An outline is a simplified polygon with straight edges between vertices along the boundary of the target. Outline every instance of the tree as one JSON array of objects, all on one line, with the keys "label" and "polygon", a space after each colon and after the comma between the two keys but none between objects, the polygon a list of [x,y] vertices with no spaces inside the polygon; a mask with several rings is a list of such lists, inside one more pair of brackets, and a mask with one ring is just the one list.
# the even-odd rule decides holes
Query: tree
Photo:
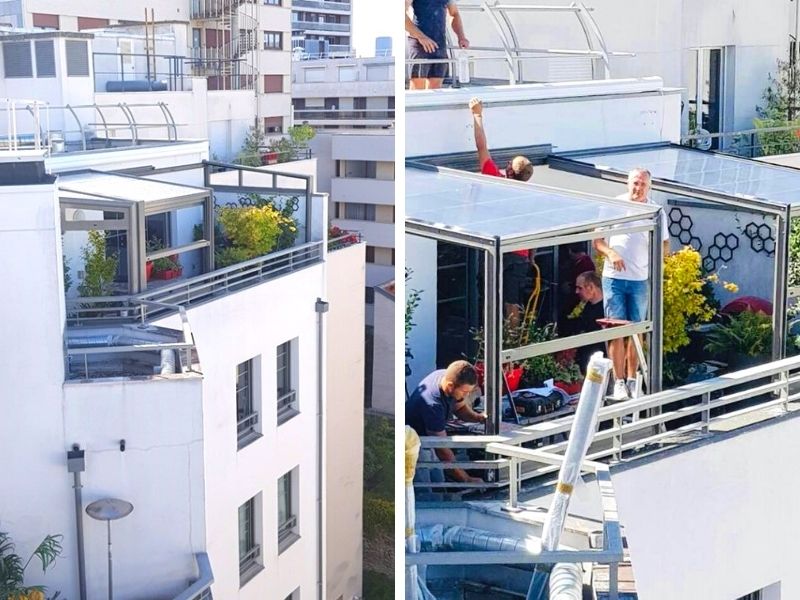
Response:
[{"label": "tree", "polygon": [[269,145],[269,151],[277,154],[277,159],[279,163],[292,161],[297,159],[299,151],[307,147],[307,143],[316,136],[313,128],[306,124],[291,126],[288,131],[289,136],[275,140]]},{"label": "tree", "polygon": [[88,243],[82,247],[81,252],[84,265],[84,279],[78,287],[79,294],[84,297],[93,297],[110,295],[112,291],[113,281],[117,271],[118,260],[116,255],[106,256],[106,236],[104,231],[93,230],[88,232]]},{"label": "tree", "polygon": [[241,148],[235,159],[235,163],[245,166],[257,167],[262,165],[261,153],[266,143],[265,133],[258,126],[251,126]]},{"label": "tree", "polygon": [[800,101],[800,68],[793,56],[787,61],[777,60],[776,74],[768,74],[768,84],[762,95],[763,104],[756,107],[758,118],[754,119],[754,125],[756,129],[799,126],[798,130],[792,130],[758,133],[758,141],[763,155],[795,152],[800,151],[800,140],[797,135],[800,130],[798,99]]},{"label": "tree", "polygon": [[[15,552],[15,545],[8,533],[0,532],[0,598],[12,600],[44,600],[45,587],[40,585],[25,586],[24,581],[25,572],[34,557],[38,558],[45,573],[62,551],[62,535],[49,535],[40,543],[27,560],[23,563],[22,557]],[[61,594],[57,593],[51,598],[55,598]]]}]

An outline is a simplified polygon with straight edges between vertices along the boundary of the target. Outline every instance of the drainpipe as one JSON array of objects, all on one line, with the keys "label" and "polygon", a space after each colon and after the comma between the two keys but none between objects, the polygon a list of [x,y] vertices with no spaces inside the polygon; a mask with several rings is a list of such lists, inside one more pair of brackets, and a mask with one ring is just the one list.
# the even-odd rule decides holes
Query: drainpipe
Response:
[{"label": "drainpipe", "polygon": [[325,523],[323,506],[325,475],[324,450],[325,442],[323,417],[324,413],[325,376],[324,362],[324,315],[329,309],[329,303],[318,297],[315,304],[315,310],[318,314],[318,339],[317,366],[318,370],[317,381],[318,386],[317,395],[317,440],[318,444],[317,461],[317,511],[318,525],[317,580],[318,593],[317,598],[321,600],[325,599],[324,578],[324,547],[326,538],[325,533]]},{"label": "drainpipe", "polygon": [[79,444],[73,444],[72,449],[67,454],[68,472],[73,473],[73,477],[74,481],[73,485],[75,500],[75,508],[78,554],[79,590],[80,600],[87,600],[86,587],[85,560],[84,546],[83,525],[82,489],[81,474],[85,469],[85,464],[84,451],[80,449]]}]

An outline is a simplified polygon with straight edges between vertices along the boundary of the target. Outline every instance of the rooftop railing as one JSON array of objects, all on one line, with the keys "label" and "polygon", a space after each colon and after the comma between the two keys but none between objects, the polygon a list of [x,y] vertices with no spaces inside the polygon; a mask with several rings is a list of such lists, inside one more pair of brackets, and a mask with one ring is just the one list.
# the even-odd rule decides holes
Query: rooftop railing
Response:
[{"label": "rooftop railing", "polygon": [[393,121],[395,118],[395,109],[298,109],[294,111],[294,119],[301,121],[344,120],[375,121]]},{"label": "rooftop railing", "polygon": [[[517,551],[444,551],[409,553],[405,555],[407,565],[447,565],[465,567],[483,565],[552,565],[560,563],[586,563],[607,564],[609,568],[609,600],[618,600],[618,565],[623,559],[623,543],[617,511],[616,498],[608,466],[596,461],[586,460],[581,464],[582,472],[592,474],[599,489],[602,509],[602,548],[598,549],[549,551],[545,550]],[[495,442],[487,444],[486,450],[502,457],[500,461],[506,462],[513,474],[522,465],[544,465],[551,470],[558,470],[564,461],[564,456],[540,450],[524,448],[506,443]],[[512,477],[509,488],[508,510],[518,511],[519,478]],[[436,483],[435,487],[441,487],[442,483]],[[427,482],[426,487],[432,486]]]},{"label": "rooftop railing", "polygon": [[328,239],[328,252],[339,250],[362,242],[363,240],[361,233],[356,231],[342,231],[338,236]]},{"label": "rooftop railing", "polygon": [[351,25],[347,24],[328,22],[312,21],[299,20],[295,21],[292,21],[292,31],[309,30],[315,30],[341,32],[349,32],[351,29]]},{"label": "rooftop railing", "polygon": [[792,125],[783,125],[772,127],[765,127],[729,132],[713,133],[705,132],[688,134],[681,137],[681,144],[687,146],[704,150],[715,150],[728,154],[750,158],[754,158],[771,155],[794,153],[800,152],[800,123]]},{"label": "rooftop railing", "polygon": [[[603,407],[599,413],[600,428],[587,455],[587,460],[618,462],[635,458],[645,452],[659,452],[666,448],[697,441],[713,434],[713,427],[724,423],[727,431],[744,425],[737,419],[755,412],[774,408],[781,415],[789,410],[789,403],[800,400],[800,355],[735,372],[714,378]],[[566,449],[567,441],[553,441],[569,434],[574,419],[572,415],[521,428],[507,435],[458,435],[446,438],[425,436],[421,438],[423,448],[449,448],[457,453],[471,449],[482,449],[491,454],[502,454],[492,449],[492,444],[501,444],[518,448],[523,444],[540,445],[541,450],[558,457]],[[508,457],[484,460],[459,460],[451,463],[433,462],[418,462],[418,468],[442,468],[450,467],[490,472],[494,475],[479,483],[439,482],[435,487],[466,491],[497,489],[515,485],[516,479]],[[549,465],[521,471],[518,481],[531,480],[552,473],[557,467]],[[419,483],[416,487],[430,487],[429,483]]]},{"label": "rooftop railing", "polygon": [[351,6],[350,2],[332,2],[328,0],[293,0],[292,5],[293,8],[303,8],[322,9],[351,12]]}]

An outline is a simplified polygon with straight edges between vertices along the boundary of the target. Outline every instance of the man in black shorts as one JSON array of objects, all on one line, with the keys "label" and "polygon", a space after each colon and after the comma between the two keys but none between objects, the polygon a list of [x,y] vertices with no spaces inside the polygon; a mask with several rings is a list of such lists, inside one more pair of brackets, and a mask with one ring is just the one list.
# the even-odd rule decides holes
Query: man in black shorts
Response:
[{"label": "man in black shorts", "polygon": [[[407,53],[408,59],[447,59],[446,34],[446,22],[448,13],[452,19],[451,26],[458,40],[459,48],[469,48],[469,43],[464,34],[463,25],[455,0],[406,0],[406,8],[412,6],[414,14],[413,21],[406,12],[405,25],[408,34]],[[443,79],[447,74],[448,66],[446,62],[439,63],[417,64],[412,66],[409,88],[413,90],[424,89],[436,89],[441,87]]]}]

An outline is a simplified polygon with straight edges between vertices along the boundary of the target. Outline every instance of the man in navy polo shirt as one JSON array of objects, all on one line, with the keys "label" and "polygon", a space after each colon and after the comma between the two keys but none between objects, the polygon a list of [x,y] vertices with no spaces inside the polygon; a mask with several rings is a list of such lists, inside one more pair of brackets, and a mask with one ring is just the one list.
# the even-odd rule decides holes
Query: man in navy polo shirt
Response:
[{"label": "man in navy polo shirt", "polygon": [[[460,360],[450,364],[446,369],[438,370],[431,373],[422,380],[406,402],[405,409],[406,424],[410,426],[421,436],[446,436],[445,425],[452,413],[460,419],[469,422],[485,422],[486,415],[474,412],[465,400],[477,386],[477,374],[475,369],[468,361]],[[481,482],[482,479],[468,475],[463,469],[452,469],[448,471],[455,480],[462,482]],[[443,462],[455,462],[455,456],[451,448],[435,448],[435,455]],[[430,469],[430,480],[439,482],[443,479],[438,469]],[[419,460],[429,461],[433,459],[433,454],[423,449]]]},{"label": "man in navy polo shirt", "polygon": [[[405,27],[409,36],[407,42],[407,55],[409,59],[447,59],[446,32],[446,22],[448,13],[452,19],[451,26],[457,38],[459,48],[469,48],[469,43],[464,34],[462,21],[455,0],[406,0],[406,8],[412,6],[414,15],[413,21],[406,13]],[[436,89],[441,87],[443,79],[447,75],[448,65],[445,61],[434,63],[413,65],[410,78],[410,89]]]}]

